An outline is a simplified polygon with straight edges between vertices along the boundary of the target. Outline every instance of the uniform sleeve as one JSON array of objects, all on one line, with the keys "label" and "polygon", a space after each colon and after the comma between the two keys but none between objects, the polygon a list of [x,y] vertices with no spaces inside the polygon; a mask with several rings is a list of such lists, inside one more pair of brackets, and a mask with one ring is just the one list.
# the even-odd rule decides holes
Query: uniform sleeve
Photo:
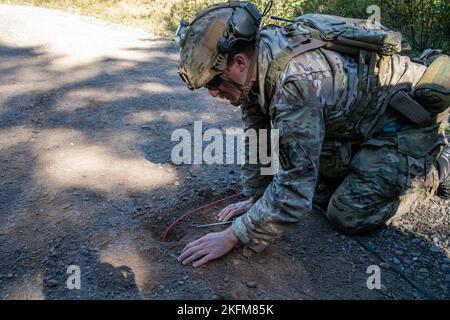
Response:
[{"label": "uniform sleeve", "polygon": [[[267,187],[273,179],[273,175],[261,175],[261,168],[266,166],[260,163],[257,154],[252,156],[259,161],[256,163],[249,163],[250,152],[254,151],[257,153],[258,149],[254,150],[249,147],[249,140],[245,139],[245,145],[246,151],[245,153],[247,157],[245,162],[241,167],[241,175],[245,196],[257,199],[261,197]],[[245,125],[245,132],[251,129],[254,129],[257,135],[258,141],[261,137],[259,135],[259,129],[267,129],[270,134],[270,119],[269,115],[263,113],[259,104],[255,104],[245,104],[241,106],[242,112],[242,119]],[[267,134],[269,150],[270,152],[270,135]]]},{"label": "uniform sleeve", "polygon": [[279,155],[280,165],[273,179],[266,189],[263,195],[252,207],[249,211],[235,220],[232,225],[232,229],[241,242],[249,249],[256,252],[262,251],[268,244],[281,235],[286,228],[296,222],[311,210],[313,197],[318,174],[319,159],[325,130],[324,117],[324,107],[320,96],[320,90],[326,90],[323,82],[331,81],[329,79],[313,80],[293,76],[286,79],[273,98],[271,106],[271,117],[274,129],[279,129]]}]

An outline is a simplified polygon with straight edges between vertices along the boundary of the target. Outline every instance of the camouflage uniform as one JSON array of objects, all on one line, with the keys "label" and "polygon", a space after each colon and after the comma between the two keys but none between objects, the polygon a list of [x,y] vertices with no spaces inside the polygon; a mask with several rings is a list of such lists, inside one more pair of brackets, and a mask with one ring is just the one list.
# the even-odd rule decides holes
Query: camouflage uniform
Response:
[{"label": "camouflage uniform", "polygon": [[445,143],[444,127],[438,123],[422,127],[414,126],[388,107],[387,103],[391,94],[401,88],[411,88],[420,78],[427,67],[414,63],[407,57],[397,55],[379,56],[362,51],[358,58],[324,49],[318,49],[303,53],[290,61],[276,82],[273,92],[268,92],[267,73],[272,60],[286,45],[286,35],[281,27],[265,27],[260,34],[258,61],[258,89],[251,93],[249,101],[241,106],[244,122],[247,129],[279,128],[280,138],[280,169],[273,177],[260,175],[260,165],[244,164],[242,168],[245,194],[254,197],[256,201],[250,210],[233,222],[232,229],[241,242],[253,251],[259,252],[282,233],[289,226],[311,211],[317,186],[331,182],[338,188],[332,188],[332,195],[326,208],[326,217],[337,227],[346,232],[359,232],[379,226],[394,216],[398,216],[434,193],[438,185],[438,174],[433,163]]}]

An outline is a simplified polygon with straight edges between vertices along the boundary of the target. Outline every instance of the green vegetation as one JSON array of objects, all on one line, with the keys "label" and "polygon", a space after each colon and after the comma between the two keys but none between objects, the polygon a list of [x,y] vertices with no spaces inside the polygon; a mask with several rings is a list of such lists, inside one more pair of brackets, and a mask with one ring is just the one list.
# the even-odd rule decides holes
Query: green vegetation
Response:
[{"label": "green vegetation", "polygon": [[[450,5],[448,0],[304,0],[274,0],[274,4],[270,14],[290,18],[306,13],[317,12],[359,18],[366,18],[370,16],[366,8],[371,5],[378,5],[381,10],[381,22],[388,27],[402,32],[407,38],[416,53],[428,48],[439,48],[450,51]],[[116,23],[120,23],[142,28],[168,37],[177,26],[180,18],[190,19],[194,16],[195,12],[209,4],[220,2],[215,0],[0,0],[0,3],[23,4],[70,10],[81,14],[95,16]],[[267,0],[254,0],[253,2],[262,10]],[[271,19],[266,18],[264,23],[273,23]]]}]

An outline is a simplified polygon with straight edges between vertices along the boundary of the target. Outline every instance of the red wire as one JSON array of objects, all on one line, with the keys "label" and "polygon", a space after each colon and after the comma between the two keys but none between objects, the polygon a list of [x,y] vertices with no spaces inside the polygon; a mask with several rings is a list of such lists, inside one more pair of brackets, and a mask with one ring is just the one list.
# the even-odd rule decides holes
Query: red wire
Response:
[{"label": "red wire", "polygon": [[184,214],[175,220],[169,227],[165,233],[162,239],[163,243],[164,242],[172,229],[177,223],[186,217],[195,212],[199,210],[207,208],[219,203],[238,196],[240,196],[244,193],[239,193],[234,195],[223,198],[213,202],[194,209]]}]

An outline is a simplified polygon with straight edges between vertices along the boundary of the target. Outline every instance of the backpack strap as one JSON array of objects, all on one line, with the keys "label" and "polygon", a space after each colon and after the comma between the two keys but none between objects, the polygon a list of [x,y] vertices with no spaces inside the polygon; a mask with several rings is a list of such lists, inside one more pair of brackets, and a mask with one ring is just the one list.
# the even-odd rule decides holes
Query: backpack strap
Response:
[{"label": "backpack strap", "polygon": [[415,124],[419,124],[424,123],[433,119],[433,115],[429,112],[422,106],[412,98],[410,96],[406,91],[400,90],[395,93],[390,100],[389,103],[392,107]]},{"label": "backpack strap", "polygon": [[314,50],[325,46],[326,42],[320,40],[302,36],[299,36],[294,38],[289,39],[289,46],[287,47],[274,57],[268,68],[265,81],[266,85],[266,92],[269,97],[271,97],[274,89],[279,78],[281,74],[284,70],[289,62],[294,58],[306,52]]}]

